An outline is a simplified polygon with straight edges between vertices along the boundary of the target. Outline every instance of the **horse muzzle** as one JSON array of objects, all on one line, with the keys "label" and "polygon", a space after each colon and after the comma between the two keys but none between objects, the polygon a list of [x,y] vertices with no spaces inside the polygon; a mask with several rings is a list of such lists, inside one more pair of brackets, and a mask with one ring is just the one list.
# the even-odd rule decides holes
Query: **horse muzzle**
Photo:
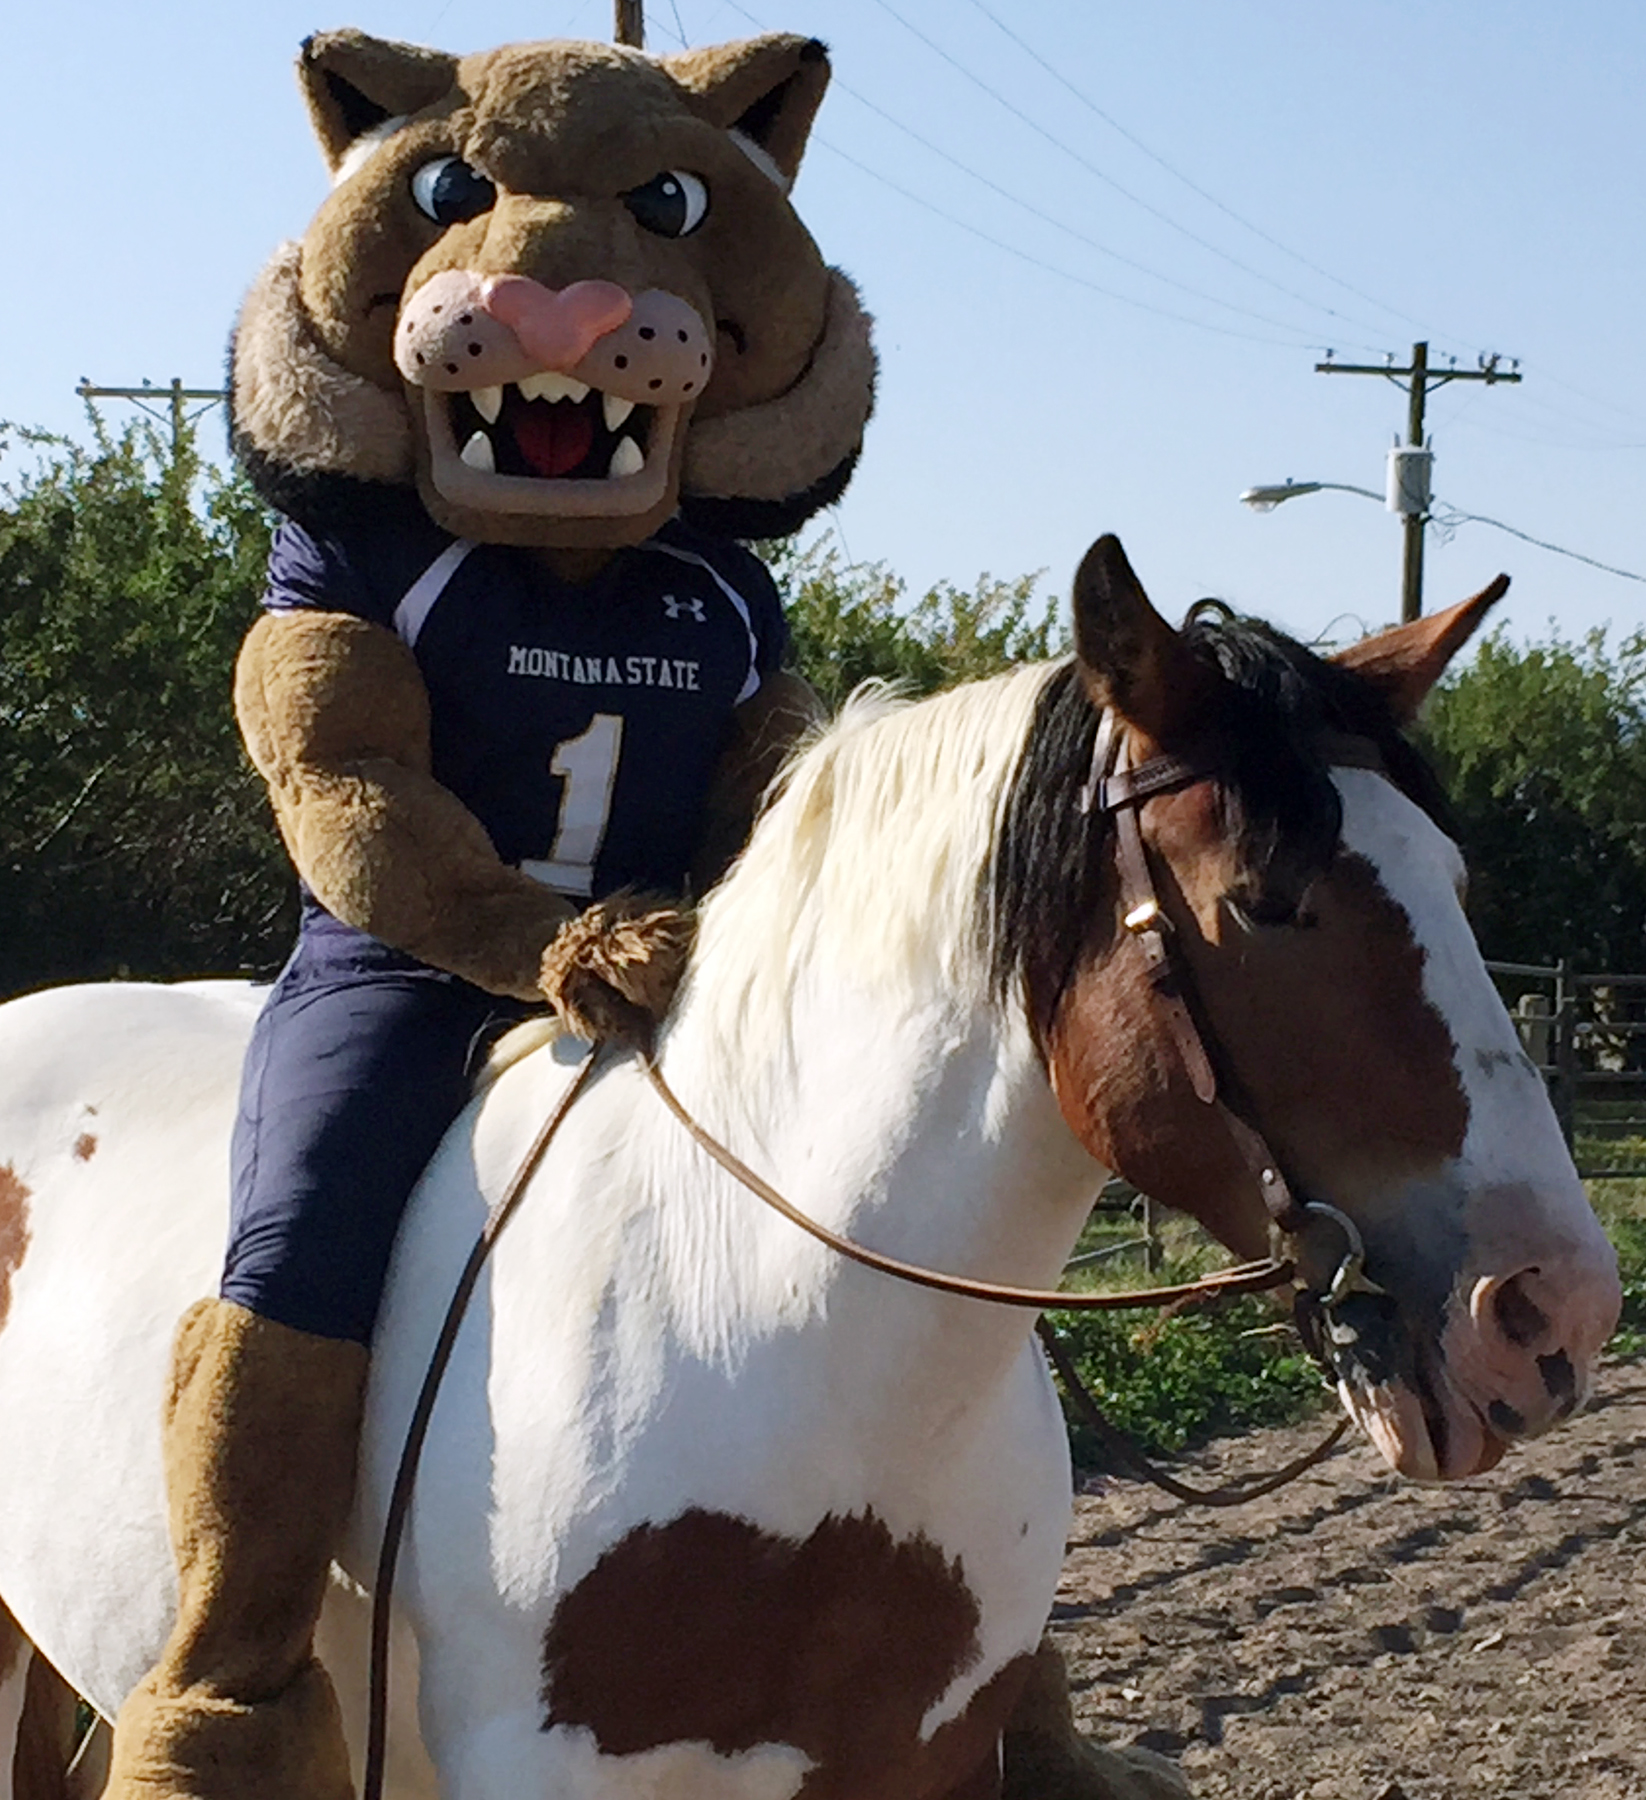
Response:
[{"label": "horse muzzle", "polygon": [[1298,1299],[1298,1323],[1307,1343],[1334,1375],[1345,1407],[1396,1471],[1418,1481],[1453,1481],[1481,1474],[1495,1465],[1514,1441],[1537,1437],[1572,1414],[1587,1395],[1594,1360],[1615,1328],[1622,1300],[1614,1254],[1597,1230],[1511,1273],[1464,1274],[1455,1282],[1437,1331],[1386,1294],[1354,1293],[1334,1306],[1307,1292]]}]

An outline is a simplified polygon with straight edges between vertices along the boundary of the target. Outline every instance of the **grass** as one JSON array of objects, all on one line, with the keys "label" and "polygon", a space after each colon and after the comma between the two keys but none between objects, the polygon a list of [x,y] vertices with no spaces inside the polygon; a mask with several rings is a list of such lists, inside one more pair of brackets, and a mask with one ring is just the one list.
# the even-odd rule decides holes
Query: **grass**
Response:
[{"label": "grass", "polygon": [[[1166,1456],[1223,1435],[1299,1420],[1327,1404],[1331,1391],[1274,1304],[1263,1298],[1248,1298],[1214,1309],[1197,1309],[1164,1318],[1148,1312],[1052,1314],[1086,1385],[1110,1419],[1148,1453]],[[1591,1200],[1619,1255],[1624,1291],[1623,1318],[1607,1352],[1624,1358],[1646,1355],[1646,1136],[1612,1136],[1601,1119],[1597,1131],[1579,1136],[1578,1157],[1586,1166],[1642,1167],[1642,1178],[1587,1183]],[[1225,1260],[1203,1232],[1186,1220],[1171,1219],[1163,1229],[1164,1264],[1157,1275],[1145,1275],[1141,1253],[1126,1253],[1076,1271],[1071,1286],[1109,1289],[1150,1286],[1194,1278]],[[1099,1214],[1083,1233],[1078,1252],[1114,1245],[1139,1236],[1136,1220]],[[1101,1468],[1103,1459],[1086,1427],[1069,1411],[1070,1440],[1077,1465]]]},{"label": "grass", "polygon": [[[1623,1307],[1619,1328],[1607,1348],[1613,1354],[1632,1358],[1646,1353],[1646,1172],[1638,1179],[1592,1181],[1586,1184],[1595,1209],[1618,1254],[1623,1286]],[[1580,1133],[1577,1148],[1580,1164],[1594,1166],[1602,1161],[1613,1167],[1639,1165],[1646,1171],[1646,1136],[1609,1136],[1598,1144]]]},{"label": "grass", "polygon": [[[1273,1302],[1251,1296],[1214,1308],[1196,1308],[1163,1317],[1149,1311],[1061,1313],[1051,1315],[1090,1391],[1111,1421],[1148,1454],[1170,1454],[1228,1433],[1296,1420],[1319,1408],[1327,1393],[1323,1380]],[[1071,1286],[1109,1290],[1159,1285],[1194,1279],[1225,1260],[1203,1232],[1186,1220],[1170,1219],[1163,1227],[1164,1261],[1157,1274],[1145,1274],[1141,1254],[1121,1255],[1075,1273]],[[1095,1219],[1077,1249],[1083,1253],[1137,1236],[1136,1222],[1108,1217]],[[1102,1459],[1087,1427],[1072,1411],[1069,1415],[1071,1444],[1077,1465],[1100,1466]]]}]

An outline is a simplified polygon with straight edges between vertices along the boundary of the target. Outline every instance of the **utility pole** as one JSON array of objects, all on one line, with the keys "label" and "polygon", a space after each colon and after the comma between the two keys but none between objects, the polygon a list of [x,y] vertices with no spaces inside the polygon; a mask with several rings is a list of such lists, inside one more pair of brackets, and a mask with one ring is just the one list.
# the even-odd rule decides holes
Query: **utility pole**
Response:
[{"label": "utility pole", "polygon": [[615,0],[615,43],[639,49],[644,48],[644,0]]},{"label": "utility pole", "polygon": [[[168,401],[173,462],[178,458],[186,425],[202,415],[212,405],[224,403],[228,397],[226,389],[186,389],[177,377],[165,388],[156,388],[146,381],[141,387],[97,387],[84,377],[74,391],[83,399],[117,398],[132,401],[151,416],[166,422],[166,415],[156,412],[149,402]],[[186,404],[191,401],[204,402],[192,416],[186,413]]]},{"label": "utility pole", "polygon": [[1402,516],[1405,536],[1404,546],[1401,621],[1412,622],[1422,614],[1424,531],[1430,515],[1432,451],[1424,436],[1426,393],[1455,380],[1481,381],[1487,384],[1521,382],[1517,360],[1506,372],[1496,354],[1481,357],[1477,370],[1431,370],[1428,361],[1428,342],[1414,343],[1409,367],[1394,367],[1392,356],[1382,365],[1338,364],[1328,350],[1326,361],[1315,364],[1316,372],[1382,376],[1406,388],[1409,397],[1407,439],[1389,453],[1387,506]]}]

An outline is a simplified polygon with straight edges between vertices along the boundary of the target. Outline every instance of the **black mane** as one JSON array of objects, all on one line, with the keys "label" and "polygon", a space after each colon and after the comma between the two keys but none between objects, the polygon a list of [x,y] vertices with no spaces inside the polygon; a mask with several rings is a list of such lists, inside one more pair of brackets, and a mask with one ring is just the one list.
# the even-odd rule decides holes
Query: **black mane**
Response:
[{"label": "black mane", "polygon": [[[1261,621],[1237,617],[1216,601],[1194,607],[1181,635],[1193,654],[1221,676],[1216,716],[1207,720],[1203,745],[1218,771],[1224,829],[1239,848],[1243,902],[1256,916],[1284,917],[1330,861],[1341,833],[1341,808],[1324,741],[1332,733],[1370,740],[1394,784],[1451,835],[1456,835],[1438,779],[1401,729],[1377,687]],[[988,880],[989,957],[998,993],[1023,993],[1036,1032],[1044,1032],[1082,955],[1099,946],[1093,934],[1107,931],[1101,892],[1109,818],[1080,812],[1079,795],[1090,769],[1097,715],[1073,662],[1055,672],[1043,690],[1009,789]]]}]

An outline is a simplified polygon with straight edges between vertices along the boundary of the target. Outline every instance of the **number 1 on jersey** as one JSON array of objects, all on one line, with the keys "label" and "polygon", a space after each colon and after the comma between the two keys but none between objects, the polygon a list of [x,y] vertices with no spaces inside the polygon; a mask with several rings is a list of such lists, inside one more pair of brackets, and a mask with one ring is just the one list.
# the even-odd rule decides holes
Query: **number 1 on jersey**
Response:
[{"label": "number 1 on jersey", "polygon": [[596,714],[583,734],[558,744],[549,763],[550,772],[563,780],[557,832],[545,860],[521,860],[522,871],[543,884],[569,895],[587,897],[593,893],[594,869],[607,829],[625,723],[620,715]]}]

